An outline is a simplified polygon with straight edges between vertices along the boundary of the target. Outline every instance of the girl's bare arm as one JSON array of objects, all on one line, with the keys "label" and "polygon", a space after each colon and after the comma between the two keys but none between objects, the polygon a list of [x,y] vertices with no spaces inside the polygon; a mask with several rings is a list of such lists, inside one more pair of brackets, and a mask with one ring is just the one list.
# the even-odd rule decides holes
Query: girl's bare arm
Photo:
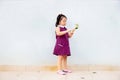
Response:
[{"label": "girl's bare arm", "polygon": [[57,36],[61,36],[65,34],[70,32],[72,30],[67,29],[69,30],[64,31],[60,31],[60,28],[58,27],[56,27],[56,31],[55,29]]}]

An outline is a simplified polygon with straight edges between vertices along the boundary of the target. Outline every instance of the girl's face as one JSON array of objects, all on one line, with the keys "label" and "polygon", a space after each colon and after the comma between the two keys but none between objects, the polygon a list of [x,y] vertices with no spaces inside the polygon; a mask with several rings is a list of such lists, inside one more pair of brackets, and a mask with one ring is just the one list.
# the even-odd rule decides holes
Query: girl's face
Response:
[{"label": "girl's face", "polygon": [[64,17],[63,17],[60,22],[59,24],[63,26],[66,26],[67,19]]}]

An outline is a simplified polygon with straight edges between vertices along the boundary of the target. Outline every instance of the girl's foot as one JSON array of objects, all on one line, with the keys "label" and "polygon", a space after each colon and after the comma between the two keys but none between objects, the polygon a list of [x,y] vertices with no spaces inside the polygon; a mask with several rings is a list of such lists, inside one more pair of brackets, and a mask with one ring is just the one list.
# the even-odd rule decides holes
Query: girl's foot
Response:
[{"label": "girl's foot", "polygon": [[58,70],[57,73],[61,75],[66,75],[66,73],[62,70]]},{"label": "girl's foot", "polygon": [[72,71],[67,69],[64,69],[63,72],[68,73],[72,73]]}]

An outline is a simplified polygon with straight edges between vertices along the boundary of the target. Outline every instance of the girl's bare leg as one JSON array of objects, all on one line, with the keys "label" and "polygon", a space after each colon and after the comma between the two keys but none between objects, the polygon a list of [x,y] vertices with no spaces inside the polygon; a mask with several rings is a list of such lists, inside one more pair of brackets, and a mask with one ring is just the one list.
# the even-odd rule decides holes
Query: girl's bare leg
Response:
[{"label": "girl's bare leg", "polygon": [[68,69],[67,62],[67,56],[64,56],[63,59],[63,71],[69,73],[73,72],[72,71]]},{"label": "girl's bare leg", "polygon": [[58,70],[62,70],[62,62],[63,56],[59,55],[58,58],[58,60],[57,64]]},{"label": "girl's bare leg", "polygon": [[66,55],[64,56],[63,57],[62,64],[63,62],[62,66],[63,64],[63,69],[67,69],[67,55]]}]

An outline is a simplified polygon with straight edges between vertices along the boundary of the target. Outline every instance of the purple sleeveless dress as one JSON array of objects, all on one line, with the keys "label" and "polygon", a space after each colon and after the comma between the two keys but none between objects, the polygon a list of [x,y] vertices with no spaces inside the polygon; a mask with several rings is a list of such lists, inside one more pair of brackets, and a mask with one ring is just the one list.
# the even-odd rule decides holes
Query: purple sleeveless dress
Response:
[{"label": "purple sleeveless dress", "polygon": [[[56,42],[53,54],[57,56],[60,55],[65,56],[63,55],[71,56],[70,51],[69,42],[69,38],[68,33],[65,34],[61,36],[57,36],[56,34]],[[60,31],[64,31],[68,29],[64,27],[60,27]]]}]

